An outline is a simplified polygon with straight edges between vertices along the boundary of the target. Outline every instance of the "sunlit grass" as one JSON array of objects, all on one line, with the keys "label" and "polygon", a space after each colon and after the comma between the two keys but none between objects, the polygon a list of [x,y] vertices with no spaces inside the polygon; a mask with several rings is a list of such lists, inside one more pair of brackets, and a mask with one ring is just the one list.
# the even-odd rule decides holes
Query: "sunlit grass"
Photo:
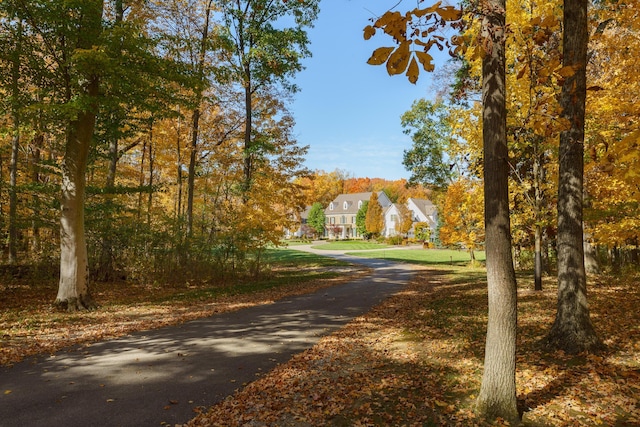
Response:
[{"label": "sunlit grass", "polygon": [[[471,263],[470,252],[446,249],[394,249],[392,250],[384,250],[361,252],[347,252],[350,255],[372,258],[380,258],[399,262],[412,263],[423,265],[443,264],[447,265],[467,265]],[[476,251],[475,254],[476,261],[482,262],[486,259],[484,251]]]},{"label": "sunlit grass", "polygon": [[330,242],[319,245],[312,246],[313,249],[330,250],[343,250],[350,251],[371,250],[380,249],[389,247],[389,245],[373,242],[356,240],[352,241],[338,241]]}]

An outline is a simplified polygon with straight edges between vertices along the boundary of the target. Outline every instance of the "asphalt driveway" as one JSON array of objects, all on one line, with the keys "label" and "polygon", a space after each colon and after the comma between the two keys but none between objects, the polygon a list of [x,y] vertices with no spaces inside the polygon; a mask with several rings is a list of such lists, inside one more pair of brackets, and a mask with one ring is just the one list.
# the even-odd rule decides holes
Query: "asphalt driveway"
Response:
[{"label": "asphalt driveway", "polygon": [[[132,334],[121,338],[76,348],[47,357],[31,358],[9,368],[0,368],[0,426],[12,427],[31,426],[152,426],[181,424],[193,418],[198,407],[208,408],[280,363],[284,363],[294,354],[311,347],[322,337],[341,327],[355,317],[365,313],[385,298],[398,291],[407,283],[412,274],[411,267],[381,260],[348,257],[342,254],[328,253],[335,257],[366,265],[374,269],[372,275],[310,294],[284,299],[274,303],[222,314],[176,326]],[[323,254],[307,247],[301,249]]]}]

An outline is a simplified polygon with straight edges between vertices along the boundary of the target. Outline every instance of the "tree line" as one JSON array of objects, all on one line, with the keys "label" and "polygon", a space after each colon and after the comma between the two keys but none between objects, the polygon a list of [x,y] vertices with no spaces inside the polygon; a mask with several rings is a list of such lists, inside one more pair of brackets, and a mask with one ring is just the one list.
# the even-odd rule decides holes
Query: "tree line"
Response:
[{"label": "tree line", "polygon": [[[90,280],[162,280],[177,276],[219,277],[260,270],[260,254],[269,242],[275,242],[305,201],[294,179],[309,174],[302,164],[306,148],[299,145],[292,134],[293,118],[287,108],[287,101],[297,89],[290,80],[302,68],[301,60],[310,54],[306,31],[317,17],[319,1],[285,2],[266,0],[172,0],[158,3],[120,0],[7,0],[0,3],[0,87],[2,107],[0,160],[2,260],[9,265],[41,265],[44,276],[59,273],[57,304],[70,311],[95,307],[89,286]],[[52,267],[59,258],[59,269]]]}]

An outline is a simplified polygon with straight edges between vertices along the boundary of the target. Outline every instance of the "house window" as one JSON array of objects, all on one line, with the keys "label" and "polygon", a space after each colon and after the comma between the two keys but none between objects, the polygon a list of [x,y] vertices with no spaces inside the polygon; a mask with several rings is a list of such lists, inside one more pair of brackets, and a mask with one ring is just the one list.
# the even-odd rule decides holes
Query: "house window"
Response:
[{"label": "house window", "polygon": [[363,202],[361,201],[362,200],[358,201],[358,209],[361,209],[362,207]]},{"label": "house window", "polygon": [[334,204],[332,201],[329,206],[329,208],[332,212],[334,209]]},{"label": "house window", "polygon": [[335,224],[335,217],[330,217],[330,224]]},{"label": "house window", "polygon": [[346,210],[348,209],[348,203],[346,200],[343,204],[343,209]]},{"label": "house window", "polygon": [[351,223],[354,224],[356,223],[356,217],[354,216],[350,217],[352,218]]},{"label": "house window", "polygon": [[341,224],[346,224],[346,218],[347,217],[343,216],[341,218]]},{"label": "house window", "polygon": [[391,222],[397,222],[398,220],[398,216],[394,214],[392,214],[391,217]]}]

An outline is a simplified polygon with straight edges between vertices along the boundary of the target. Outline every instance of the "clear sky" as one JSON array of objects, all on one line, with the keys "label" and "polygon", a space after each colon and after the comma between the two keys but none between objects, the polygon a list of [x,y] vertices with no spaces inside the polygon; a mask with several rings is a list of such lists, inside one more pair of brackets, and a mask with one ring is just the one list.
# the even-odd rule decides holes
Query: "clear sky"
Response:
[{"label": "clear sky", "polygon": [[[375,48],[383,46],[393,46],[393,40],[380,32],[367,42],[363,38],[363,28],[370,23],[368,19],[377,16],[396,4],[398,0],[323,0],[320,5],[321,11],[314,27],[308,31],[313,57],[304,60],[305,69],[294,79],[301,91],[295,95],[295,102],[290,106],[296,121],[295,135],[300,145],[310,145],[306,163],[310,169],[330,172],[336,169],[341,169],[356,177],[384,178],[394,180],[411,176],[402,164],[403,151],[411,147],[411,139],[401,131],[400,116],[411,107],[413,101],[422,97],[431,98],[434,86],[432,73],[421,73],[416,85],[410,84],[405,75],[389,76],[384,65],[372,66],[365,63]],[[397,9],[403,11],[411,7],[412,1],[404,1]],[[437,63],[446,59],[444,54]]]}]

